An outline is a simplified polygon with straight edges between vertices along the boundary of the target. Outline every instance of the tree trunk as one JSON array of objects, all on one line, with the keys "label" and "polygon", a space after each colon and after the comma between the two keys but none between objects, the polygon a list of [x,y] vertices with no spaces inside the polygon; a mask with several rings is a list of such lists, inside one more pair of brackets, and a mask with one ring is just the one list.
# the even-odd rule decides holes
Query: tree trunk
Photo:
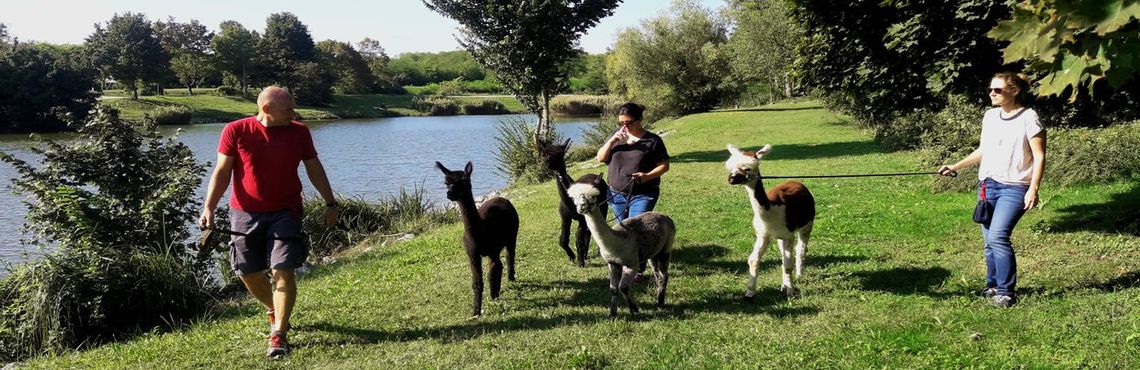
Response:
[{"label": "tree trunk", "polygon": [[785,72],[783,76],[784,82],[784,98],[786,99],[792,97],[792,88],[790,76],[790,72]]}]

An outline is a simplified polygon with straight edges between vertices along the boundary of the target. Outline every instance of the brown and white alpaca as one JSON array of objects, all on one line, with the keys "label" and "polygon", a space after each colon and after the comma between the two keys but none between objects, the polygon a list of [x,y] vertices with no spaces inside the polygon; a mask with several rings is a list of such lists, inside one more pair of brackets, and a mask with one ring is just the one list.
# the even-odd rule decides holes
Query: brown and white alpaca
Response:
[{"label": "brown and white alpaca", "polygon": [[630,295],[630,284],[640,265],[648,261],[652,263],[657,285],[657,307],[664,306],[668,277],[668,265],[676,232],[676,227],[672,219],[662,213],[648,212],[626,219],[611,228],[601,212],[601,205],[606,203],[607,187],[600,175],[586,174],[568,189],[569,196],[573,200],[577,211],[585,217],[587,225],[595,242],[599,245],[600,255],[609,263],[611,296],[610,311],[611,317],[616,316],[619,294],[624,296],[633,315],[640,311]]},{"label": "brown and white alpaca", "polygon": [[[749,269],[749,281],[745,296],[750,298],[756,295],[756,283],[760,259],[768,247],[771,238],[775,238],[779,247],[783,270],[783,280],[781,289],[790,297],[797,296],[797,291],[793,283],[802,275],[803,259],[812,230],[816,213],[814,197],[802,183],[795,181],[786,181],[766,192],[759,169],[759,160],[771,150],[771,145],[766,145],[756,152],[742,151],[730,144],[727,148],[731,155],[725,165],[729,172],[728,183],[735,185],[745,185],[753,211],[753,226],[756,236],[753,249],[748,259]],[[793,258],[791,247],[793,238],[797,239]]]},{"label": "brown and white alpaca", "polygon": [[471,162],[467,163],[463,171],[450,171],[439,162],[435,165],[444,173],[448,199],[458,203],[461,219],[464,225],[464,245],[468,257],[472,280],[473,298],[472,318],[478,318],[481,314],[483,285],[483,272],[480,263],[481,257],[488,257],[488,262],[491,299],[498,299],[500,292],[503,268],[500,256],[503,249],[507,249],[507,258],[508,280],[515,281],[515,253],[519,222],[518,214],[510,201],[501,197],[496,197],[486,200],[476,209],[470,180],[473,167]]},{"label": "brown and white alpaca", "polygon": [[[546,167],[556,174],[556,184],[560,199],[559,212],[561,219],[561,231],[559,239],[559,243],[573,264],[576,259],[578,267],[584,267],[589,250],[590,232],[586,224],[585,218],[576,209],[567,192],[572,180],[567,173],[565,159],[566,153],[570,145],[570,138],[562,144],[550,144],[544,141],[539,141],[539,149]],[[571,225],[577,220],[577,231],[575,244],[577,251],[577,257],[569,245]],[[602,203],[601,213],[604,218],[608,212],[608,203]]]}]

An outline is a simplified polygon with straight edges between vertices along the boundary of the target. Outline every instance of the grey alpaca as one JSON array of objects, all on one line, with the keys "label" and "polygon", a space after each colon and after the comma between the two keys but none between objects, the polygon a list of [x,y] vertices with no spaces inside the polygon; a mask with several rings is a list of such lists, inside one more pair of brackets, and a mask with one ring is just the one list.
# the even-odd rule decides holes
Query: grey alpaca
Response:
[{"label": "grey alpaca", "polygon": [[662,213],[648,212],[629,218],[610,228],[600,210],[600,205],[606,203],[607,186],[600,175],[587,174],[581,177],[567,192],[574,203],[578,212],[584,215],[588,227],[594,240],[599,246],[600,254],[609,264],[611,297],[610,310],[611,317],[616,316],[619,293],[627,302],[632,315],[640,311],[630,295],[630,285],[639,265],[648,261],[652,264],[657,286],[657,307],[664,306],[668,280],[668,264],[677,229],[672,219]]}]

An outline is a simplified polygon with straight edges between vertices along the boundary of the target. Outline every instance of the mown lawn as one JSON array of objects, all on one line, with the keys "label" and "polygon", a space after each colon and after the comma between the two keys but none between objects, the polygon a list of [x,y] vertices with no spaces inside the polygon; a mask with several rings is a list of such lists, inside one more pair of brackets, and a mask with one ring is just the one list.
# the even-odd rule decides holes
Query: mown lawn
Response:
[{"label": "mown lawn", "polygon": [[[789,301],[779,293],[778,256],[771,250],[763,258],[760,295],[753,301],[742,300],[746,279],[746,259],[753,240],[746,192],[725,182],[726,142],[752,149],[769,142],[775,147],[760,165],[768,176],[917,171],[913,152],[884,153],[865,135],[811,101],[752,110],[695,115],[658,125],[674,158],[658,209],[674,218],[679,230],[666,309],[651,308],[651,285],[634,287],[644,313],[634,318],[624,311],[616,321],[608,317],[607,273],[594,246],[588,268],[571,266],[556,243],[558,223],[554,183],[520,187],[508,193],[523,218],[519,243],[519,281],[504,283],[504,297],[486,304],[484,318],[469,322],[470,280],[461,244],[461,224],[446,225],[398,245],[360,245],[357,256],[317,268],[302,279],[290,357],[274,361],[264,358],[266,328],[263,310],[247,299],[179,332],[147,335],[125,342],[67,355],[30,361],[29,367],[200,368],[565,368],[880,368],[979,367],[994,368],[1134,368],[1140,364],[1140,288],[1140,234],[1135,210],[1140,203],[1140,186],[1134,182],[1059,188],[1044,184],[1041,209],[1028,213],[1014,235],[1020,267],[1022,303],[1010,309],[995,309],[973,294],[981,285],[984,269],[978,228],[969,220],[974,197],[971,193],[930,193],[928,177],[804,180],[817,199],[819,214],[800,286],[803,297]],[[598,166],[574,165],[573,175],[603,171]],[[443,163],[458,168],[464,159],[440,156]],[[475,168],[475,176],[492,176],[491,169]]]},{"label": "mown lawn", "polygon": [[[121,116],[127,119],[138,120],[145,115],[163,107],[186,107],[192,110],[192,123],[225,122],[256,114],[257,108],[253,98],[199,94],[192,96],[179,95],[157,96],[143,96],[134,102],[126,97],[110,96],[104,97],[103,102],[121,111]],[[333,103],[326,107],[301,106],[296,111],[306,120],[385,117],[394,116],[417,116],[425,114],[414,109],[411,95],[335,95]],[[455,97],[462,103],[476,104],[484,100],[495,100],[503,103],[509,111],[520,113],[526,110],[514,97]]]}]

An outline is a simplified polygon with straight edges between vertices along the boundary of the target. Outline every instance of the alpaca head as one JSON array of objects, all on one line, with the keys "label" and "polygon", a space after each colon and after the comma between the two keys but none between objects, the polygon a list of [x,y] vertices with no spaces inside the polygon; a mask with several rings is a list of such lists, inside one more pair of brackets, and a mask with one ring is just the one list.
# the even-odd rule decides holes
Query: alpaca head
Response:
[{"label": "alpaca head", "polygon": [[445,176],[445,184],[447,188],[447,198],[452,201],[456,201],[460,200],[462,196],[472,196],[470,176],[474,167],[470,161],[467,163],[463,171],[451,171],[437,161],[435,164],[441,170]]},{"label": "alpaca head", "polygon": [[587,174],[579,178],[575,183],[571,185],[567,192],[576,207],[576,211],[581,214],[587,214],[588,211],[597,207],[602,203],[606,202],[606,196],[608,192],[606,184],[601,175]]},{"label": "alpaca head", "polygon": [[562,144],[551,144],[544,141],[539,141],[539,150],[545,165],[548,169],[558,171],[556,170],[565,169],[565,156],[572,140],[568,139]]},{"label": "alpaca head", "polygon": [[754,152],[748,151],[741,151],[734,146],[730,144],[726,146],[730,154],[730,158],[724,163],[729,173],[728,178],[729,183],[735,185],[743,184],[760,176],[759,165],[759,160],[771,150],[771,145],[767,144],[762,148]]}]

